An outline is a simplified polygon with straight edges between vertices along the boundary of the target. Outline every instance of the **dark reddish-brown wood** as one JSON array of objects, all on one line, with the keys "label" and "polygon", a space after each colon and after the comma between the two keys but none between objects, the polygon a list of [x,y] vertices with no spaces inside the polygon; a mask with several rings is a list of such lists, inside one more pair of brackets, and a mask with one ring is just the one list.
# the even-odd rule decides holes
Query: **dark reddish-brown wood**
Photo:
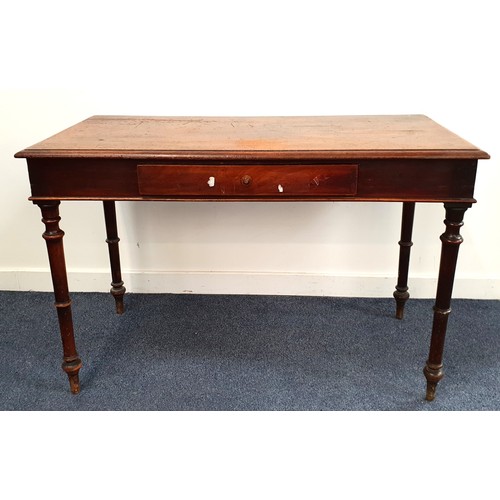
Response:
[{"label": "dark reddish-brown wood", "polygon": [[457,204],[445,203],[446,217],[444,222],[446,226],[445,232],[441,235],[442,247],[438,282],[434,312],[434,317],[430,349],[429,356],[424,371],[427,381],[426,399],[430,401],[434,399],[437,384],[443,377],[443,355],[445,338],[449,316],[451,311],[451,300],[455,273],[460,243],[464,242],[459,230],[463,225],[463,219],[465,211],[470,208],[471,204]]},{"label": "dark reddish-brown wood", "polygon": [[59,226],[59,201],[38,202],[42,215],[42,220],[46,228],[43,237],[46,241],[55,297],[55,306],[57,311],[63,347],[63,361],[62,368],[68,375],[71,393],[77,394],[80,390],[79,377],[78,373],[82,365],[81,361],[76,350],[71,309],[71,302],[69,294],[63,244],[64,233]]},{"label": "dark reddish-brown wood", "polygon": [[377,116],[255,117],[156,117],[134,116],[94,116],[21,152],[17,157],[44,158],[114,158],[190,160],[229,160],[238,158],[253,161],[279,158],[283,160],[312,157],[317,159],[370,158],[464,158],[473,159],[488,158],[487,154],[423,115],[385,115]]},{"label": "dark reddish-brown wood", "polygon": [[396,301],[396,319],[403,319],[405,305],[410,296],[408,290],[408,276],[411,246],[414,244],[411,242],[415,207],[415,202],[404,202],[403,206],[401,232],[401,238],[399,242],[400,249],[398,275],[398,279],[396,289],[393,294]]},{"label": "dark reddish-brown wood", "polygon": [[138,177],[139,191],[141,195],[177,196],[180,192],[187,196],[225,196],[244,197],[257,196],[261,197],[298,196],[352,196],[356,194],[357,186],[358,166],[354,164],[337,164],[331,165],[321,164],[299,165],[217,165],[210,166],[196,165],[187,165],[139,164],[138,169]]},{"label": "dark reddish-brown wood", "polygon": [[69,375],[72,393],[79,391],[78,374],[81,364],[75,346],[62,240],[63,233],[59,228],[58,206],[61,200],[102,200],[104,206],[112,275],[112,291],[118,312],[122,312],[124,288],[121,276],[114,200],[205,201],[378,201],[403,202],[403,211],[398,282],[394,295],[397,301],[397,317],[401,318],[408,295],[407,281],[413,217],[415,202],[443,202],[446,208],[446,231],[442,237],[442,252],[430,353],[424,372],[428,383],[426,399],[433,400],[437,383],[442,377],[442,357],[459,244],[462,240],[459,232],[464,212],[473,203],[477,160],[490,158],[486,153],[421,114],[396,116],[282,117],[145,117],[95,116],[18,153],[15,157],[27,159],[31,188],[31,200],[41,207],[52,275],[64,351],[63,368]]},{"label": "dark reddish-brown wood", "polygon": [[117,229],[115,201],[103,201],[103,206],[104,210],[106,230],[107,236],[106,241],[108,244],[111,271],[112,277],[111,288],[110,292],[115,300],[116,312],[121,315],[124,311],[124,304],[123,300],[126,289],[122,280],[119,250],[119,239]]},{"label": "dark reddish-brown wood", "polygon": [[[458,159],[426,160],[418,159],[356,160],[357,169],[356,194],[339,194],[334,184],[332,191],[319,191],[312,185],[308,194],[287,191],[264,194],[249,190],[243,190],[238,193],[216,193],[209,191],[193,193],[193,189],[173,191],[169,194],[144,194],[140,192],[138,171],[144,161],[117,159],[32,158],[27,161],[33,199],[86,200],[177,200],[260,201],[311,200],[312,195],[316,200],[333,201],[420,201],[424,202],[461,201],[475,202],[473,197],[477,160]],[[280,161],[276,159],[256,165],[248,162],[207,162],[202,168],[206,168],[205,183],[212,174],[214,167],[233,169],[243,176],[242,165],[274,172],[274,183],[281,183],[275,172],[281,173],[283,181],[287,173]],[[176,177],[181,177],[184,171],[192,173],[193,161],[182,164],[175,163]],[[302,160],[310,169],[315,169],[318,161]],[[165,162],[158,162],[159,167],[165,168]]]}]

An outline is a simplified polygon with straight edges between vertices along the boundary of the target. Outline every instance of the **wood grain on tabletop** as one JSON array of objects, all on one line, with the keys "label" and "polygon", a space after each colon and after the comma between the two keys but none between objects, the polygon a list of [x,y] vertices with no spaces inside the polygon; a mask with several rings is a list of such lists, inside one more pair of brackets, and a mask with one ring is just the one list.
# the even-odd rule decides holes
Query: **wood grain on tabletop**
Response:
[{"label": "wood grain on tabletop", "polygon": [[435,122],[424,115],[373,115],[369,116],[268,117],[152,117],[130,116],[93,116],[57,134],[18,153],[17,157],[33,157],[44,156],[49,152],[54,156],[77,155],[84,156],[95,156],[96,152],[108,152],[108,156],[125,156],[129,153],[145,151],[151,152],[223,152],[248,153],[267,152],[271,154],[278,152],[322,153],[345,152],[351,155],[356,152],[365,157],[371,156],[376,157],[419,156],[442,158],[451,157],[488,158],[487,154]]}]

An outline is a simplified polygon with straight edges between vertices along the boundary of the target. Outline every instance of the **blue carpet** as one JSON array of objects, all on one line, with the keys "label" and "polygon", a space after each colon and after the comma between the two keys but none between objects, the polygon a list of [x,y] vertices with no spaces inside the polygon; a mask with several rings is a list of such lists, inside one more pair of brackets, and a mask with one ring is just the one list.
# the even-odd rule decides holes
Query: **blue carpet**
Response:
[{"label": "blue carpet", "polygon": [[114,303],[110,294],[72,293],[77,346],[84,365],[80,373],[82,393],[70,395],[66,374],[61,370],[62,352],[52,294],[35,292],[0,292],[0,409],[5,410],[500,410],[500,301],[454,300],[445,350],[445,377],[438,386],[435,402],[425,402],[425,380],[422,371],[428,352],[432,319],[432,300],[409,300],[404,321],[393,319],[394,299],[365,299],[319,297],[126,294],[126,313],[120,317],[114,313]]}]

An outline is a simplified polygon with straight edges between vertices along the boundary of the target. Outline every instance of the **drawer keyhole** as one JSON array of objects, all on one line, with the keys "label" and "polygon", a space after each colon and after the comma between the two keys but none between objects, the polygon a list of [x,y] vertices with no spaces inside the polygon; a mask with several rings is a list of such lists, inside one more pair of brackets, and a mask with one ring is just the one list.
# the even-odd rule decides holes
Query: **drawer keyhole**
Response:
[{"label": "drawer keyhole", "polygon": [[251,183],[252,182],[252,178],[248,175],[244,175],[241,179],[241,183],[246,186],[249,186]]}]

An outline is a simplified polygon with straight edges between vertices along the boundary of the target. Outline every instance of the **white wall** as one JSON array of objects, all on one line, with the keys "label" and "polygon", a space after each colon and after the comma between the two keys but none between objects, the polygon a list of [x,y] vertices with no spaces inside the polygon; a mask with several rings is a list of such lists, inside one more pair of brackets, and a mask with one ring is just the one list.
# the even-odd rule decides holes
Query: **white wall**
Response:
[{"label": "white wall", "polygon": [[[39,211],[27,201],[29,186],[24,160],[13,160],[13,153],[93,114],[194,115],[299,115],[424,113],[491,154],[492,160],[480,162],[476,192],[479,203],[467,212],[454,296],[500,299],[500,237],[496,225],[500,212],[499,179],[499,83],[497,65],[500,42],[492,1],[435,1],[263,1],[93,2],[16,1],[3,8],[0,33],[1,59],[0,98],[1,230],[0,290],[51,290]],[[221,293],[323,294],[357,296],[390,296],[395,284],[401,207],[397,204],[310,203],[302,204],[119,203],[118,212],[123,269],[128,290]],[[62,227],[66,232],[65,245],[71,290],[108,290],[110,281],[101,206],[97,203],[66,202],[61,205]],[[430,297],[434,295],[444,212],[441,205],[417,205],[410,285],[414,297]]]}]

